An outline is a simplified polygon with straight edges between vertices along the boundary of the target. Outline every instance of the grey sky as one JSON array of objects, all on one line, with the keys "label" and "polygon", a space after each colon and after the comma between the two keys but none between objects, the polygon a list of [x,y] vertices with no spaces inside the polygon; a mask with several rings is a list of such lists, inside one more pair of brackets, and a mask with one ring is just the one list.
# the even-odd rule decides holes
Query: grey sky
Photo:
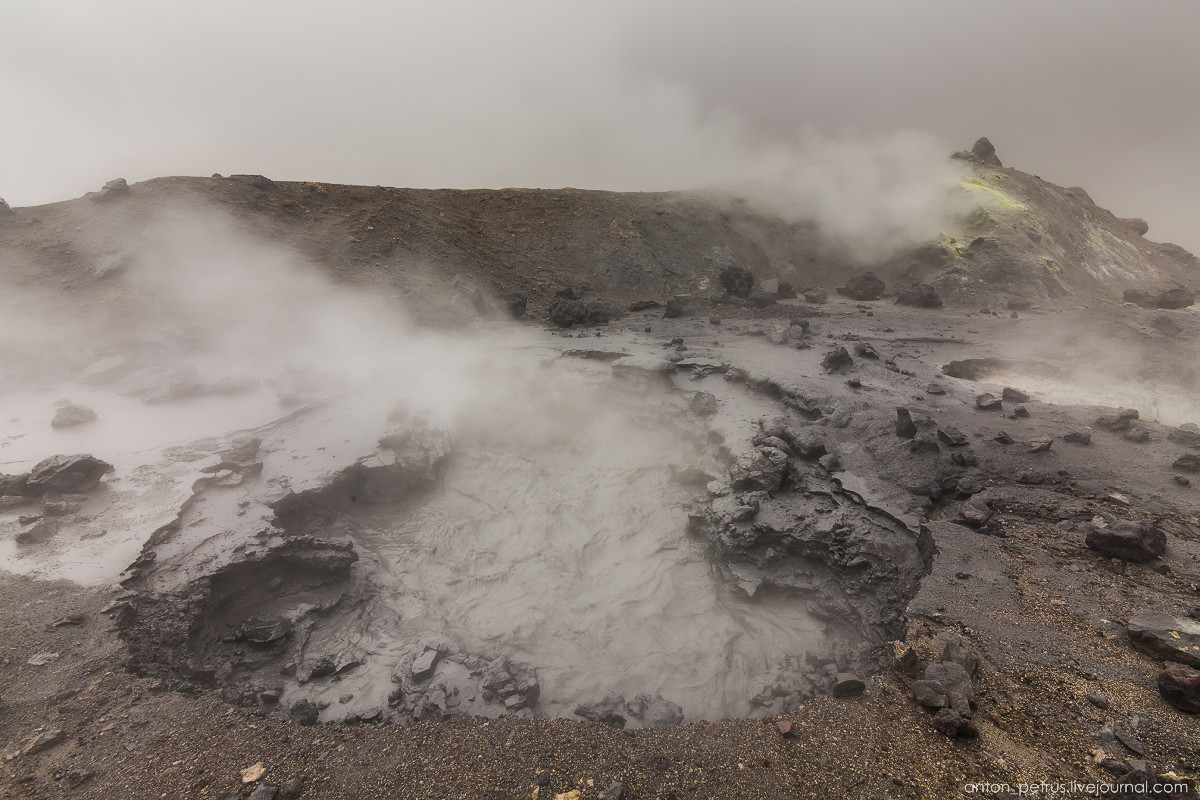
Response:
[{"label": "grey sky", "polygon": [[1114,213],[1149,219],[1152,237],[1200,250],[1196,186],[1200,181],[1200,59],[1195,54],[1200,8],[1194,0],[1007,0],[1003,3],[944,0],[722,3],[612,0],[602,3],[443,0],[439,2],[182,2],[7,0],[0,11],[0,195],[20,206],[79,196],[115,176],[138,180],[161,175],[258,172],[277,178],[407,186],[572,186],[620,189],[677,188],[764,169],[764,152],[812,152],[794,143],[798,127],[820,137],[872,142],[904,128],[928,132],[944,151],[968,147],[978,135],[989,135],[1004,162],[1064,185],[1081,185]]}]

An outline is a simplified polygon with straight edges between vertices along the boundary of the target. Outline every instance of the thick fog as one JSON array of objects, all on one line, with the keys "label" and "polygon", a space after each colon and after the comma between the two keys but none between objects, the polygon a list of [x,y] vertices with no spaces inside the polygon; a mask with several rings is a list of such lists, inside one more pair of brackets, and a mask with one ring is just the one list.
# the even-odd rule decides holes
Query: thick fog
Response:
[{"label": "thick fog", "polygon": [[[164,4],[129,0],[109,3],[8,3],[0,27],[0,89],[6,116],[0,131],[0,195],[18,207],[77,196],[116,176],[137,180],[169,174],[262,173],[280,179],[433,187],[565,186],[628,190],[685,188],[772,176],[773,188],[802,208],[888,212],[887,225],[900,228],[932,210],[920,205],[929,187],[903,192],[908,207],[876,197],[872,206],[859,201],[874,188],[872,168],[848,175],[836,156],[869,148],[860,165],[920,143],[914,165],[989,135],[1005,162],[1063,185],[1083,185],[1102,206],[1150,221],[1150,237],[1200,250],[1193,186],[1200,178],[1200,107],[1189,101],[1200,78],[1192,40],[1200,24],[1200,5],[1183,2],[1138,4],[1099,0],[993,5],[936,0],[741,5],[665,2],[570,4],[544,2],[474,3],[293,2]],[[843,193],[812,193],[823,181]],[[802,174],[800,183],[785,184],[779,176]],[[863,232],[851,219],[850,237]]]}]

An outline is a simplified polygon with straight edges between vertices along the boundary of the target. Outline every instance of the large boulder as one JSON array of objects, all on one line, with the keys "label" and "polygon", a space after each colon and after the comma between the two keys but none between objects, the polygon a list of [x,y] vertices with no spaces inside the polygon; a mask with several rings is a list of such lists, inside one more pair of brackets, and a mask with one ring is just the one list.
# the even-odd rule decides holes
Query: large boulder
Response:
[{"label": "large boulder", "polygon": [[1123,224],[1138,236],[1144,236],[1148,233],[1149,225],[1146,220],[1139,218],[1125,218],[1120,220]]},{"label": "large boulder", "polygon": [[551,322],[559,327],[568,328],[575,325],[602,324],[609,322],[609,314],[602,304],[594,302],[590,303],[583,301],[572,289],[566,289],[557,293],[551,300],[548,306],[548,311]]},{"label": "large boulder", "polygon": [[936,290],[930,284],[916,283],[898,293],[895,304],[923,308],[942,308],[942,301]]},{"label": "large boulder", "polygon": [[1087,535],[1086,542],[1088,547],[1108,557],[1137,562],[1146,561],[1162,555],[1166,546],[1166,535],[1161,529],[1147,522],[1122,522],[1111,525],[1094,525]]},{"label": "large boulder", "polygon": [[1164,612],[1151,610],[1138,612],[1131,617],[1126,626],[1132,645],[1137,649],[1156,659],[1169,660],[1200,669],[1200,622],[1171,615]]},{"label": "large boulder", "polygon": [[877,299],[884,291],[886,287],[885,283],[874,275],[873,272],[868,271],[862,275],[849,279],[844,286],[838,287],[837,291],[841,294],[855,300],[868,301]]},{"label": "large boulder", "polygon": [[29,473],[27,483],[29,491],[34,494],[49,492],[70,493],[87,492],[94,488],[104,475],[114,470],[113,466],[90,455],[78,454],[76,455],[56,455],[39,462]]}]

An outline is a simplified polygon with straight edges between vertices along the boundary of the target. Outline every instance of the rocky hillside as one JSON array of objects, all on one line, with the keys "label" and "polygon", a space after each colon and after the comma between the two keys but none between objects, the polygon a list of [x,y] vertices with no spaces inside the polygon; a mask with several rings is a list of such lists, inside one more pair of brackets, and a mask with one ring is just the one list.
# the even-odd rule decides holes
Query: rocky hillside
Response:
[{"label": "rocky hillside", "polygon": [[[0,266],[5,280],[25,285],[98,286],[136,253],[136,232],[164,208],[220,209],[257,236],[297,249],[341,281],[395,290],[425,308],[434,287],[469,287],[493,306],[512,296],[528,298],[530,315],[540,316],[554,293],[569,287],[623,305],[685,294],[703,296],[722,293],[717,276],[724,267],[745,266],[759,282],[777,278],[798,288],[837,287],[866,268],[842,259],[813,225],[791,225],[753,210],[743,201],[679,193],[615,193],[571,189],[433,190],[272,181],[262,176],[163,178],[129,186],[118,180],[83,198],[37,207],[0,210]],[[1145,221],[1119,218],[1094,204],[1083,188],[1064,188],[1002,165],[985,139],[972,152],[959,153],[966,213],[919,247],[869,267],[887,284],[886,297],[915,282],[931,283],[950,303],[991,305],[1118,300],[1131,288],[1153,295],[1172,288],[1200,289],[1200,262],[1180,246],[1151,242]]]}]

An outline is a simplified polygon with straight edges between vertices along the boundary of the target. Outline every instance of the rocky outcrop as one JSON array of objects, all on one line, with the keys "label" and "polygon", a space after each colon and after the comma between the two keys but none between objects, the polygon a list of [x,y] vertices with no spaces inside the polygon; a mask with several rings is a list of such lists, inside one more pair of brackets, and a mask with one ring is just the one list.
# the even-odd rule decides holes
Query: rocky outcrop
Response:
[{"label": "rocky outcrop", "polygon": [[875,276],[873,272],[869,271],[858,276],[853,277],[846,281],[845,285],[837,288],[838,293],[857,301],[869,301],[877,299],[882,295],[886,287],[884,282]]}]

